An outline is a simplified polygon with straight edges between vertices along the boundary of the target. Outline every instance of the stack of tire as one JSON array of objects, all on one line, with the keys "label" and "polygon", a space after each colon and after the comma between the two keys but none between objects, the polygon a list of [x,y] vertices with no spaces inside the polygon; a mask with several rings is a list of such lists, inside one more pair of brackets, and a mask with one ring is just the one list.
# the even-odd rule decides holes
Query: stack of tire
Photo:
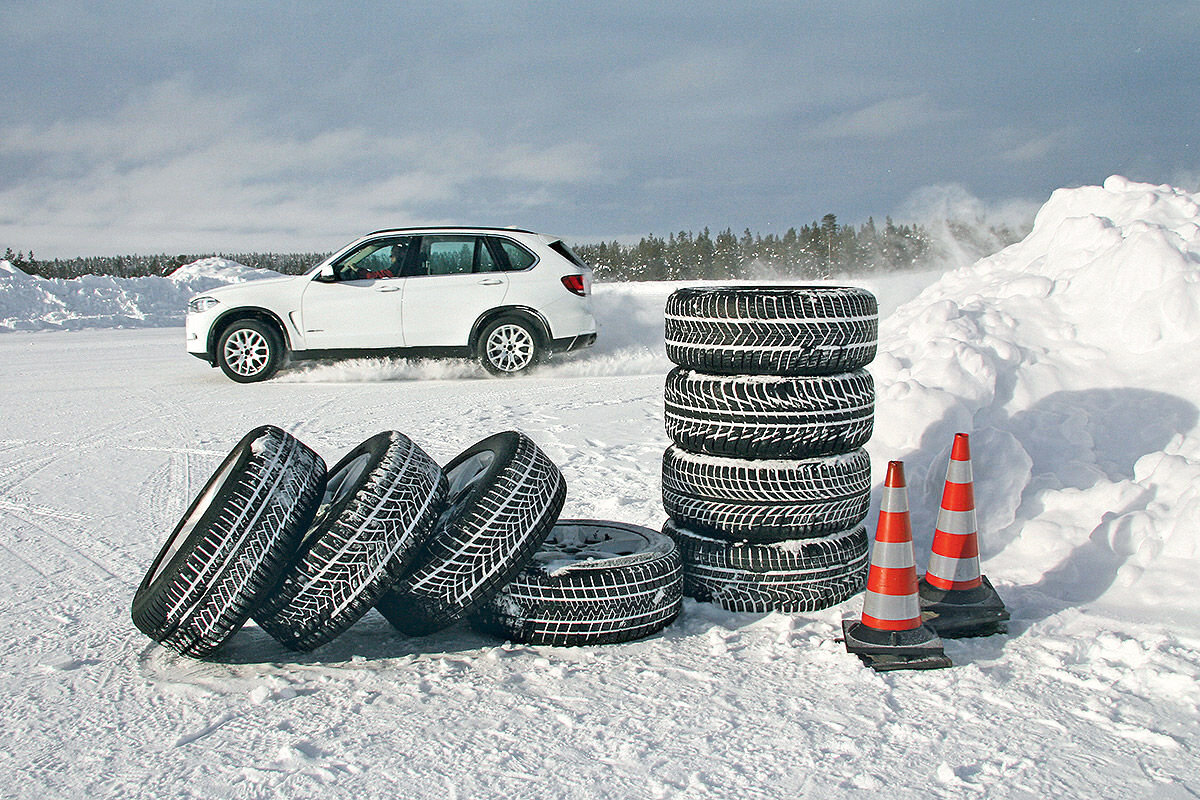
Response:
[{"label": "stack of tire", "polygon": [[867,569],[868,542],[863,522],[869,506],[870,462],[862,447],[872,435],[875,385],[864,368],[876,355],[878,332],[878,306],[872,293],[854,287],[742,287],[680,288],[666,304],[665,335],[667,356],[677,365],[667,377],[664,394],[665,427],[674,444],[663,453],[662,499],[669,518],[663,529],[679,546],[684,564],[684,594],[735,611],[814,611],[839,603],[862,589]]},{"label": "stack of tire", "polygon": [[375,607],[396,628],[409,635],[427,635],[468,617],[477,628],[520,642],[549,645],[587,645],[626,641],[650,635],[674,621],[681,607],[682,574],[677,547],[661,533],[625,523],[596,520],[559,520],[567,489],[562,474],[545,453],[523,433],[508,431],[484,438],[441,467],[404,434],[387,430],[356,446],[329,470],[319,455],[284,430],[270,425],[252,429],[233,449],[195,499],[151,565],[132,601],[133,624],[155,641],[190,657],[210,655],[250,619],[290,650],[308,651],[330,641]]}]

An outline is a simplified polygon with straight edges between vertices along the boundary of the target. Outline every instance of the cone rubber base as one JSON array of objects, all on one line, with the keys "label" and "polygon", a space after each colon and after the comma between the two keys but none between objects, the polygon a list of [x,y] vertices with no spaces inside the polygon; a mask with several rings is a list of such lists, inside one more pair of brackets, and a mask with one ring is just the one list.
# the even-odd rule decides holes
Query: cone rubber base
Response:
[{"label": "cone rubber base", "polygon": [[863,662],[877,672],[891,671],[905,669],[937,669],[953,666],[952,662],[944,653],[940,637],[928,626],[923,624],[918,628],[901,631],[887,631],[871,628],[858,621],[843,620],[843,634],[847,651],[858,656]]},{"label": "cone rubber base", "polygon": [[985,636],[1007,632],[1006,622],[1010,616],[1002,601],[986,576],[981,576],[981,585],[973,589],[963,590],[945,590],[932,586],[923,577],[919,582],[919,597],[923,622],[940,636],[946,638],[960,638]]}]

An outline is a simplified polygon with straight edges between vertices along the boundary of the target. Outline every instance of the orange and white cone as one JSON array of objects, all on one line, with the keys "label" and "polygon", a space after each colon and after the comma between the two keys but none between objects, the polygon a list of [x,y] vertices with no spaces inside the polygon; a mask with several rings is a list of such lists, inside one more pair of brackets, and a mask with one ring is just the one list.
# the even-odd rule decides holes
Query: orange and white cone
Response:
[{"label": "orange and white cone", "polygon": [[1002,602],[980,569],[977,520],[973,486],[973,477],[968,434],[958,433],[955,437],[950,458],[927,571],[920,585],[921,608],[925,621],[942,636],[953,637],[986,635],[1004,631],[1001,623],[1010,617]]},{"label": "orange and white cone", "polygon": [[843,620],[844,639],[848,651],[857,655],[876,671],[903,669],[928,669],[952,666],[943,651],[940,637],[922,621],[903,462],[893,460],[889,465],[882,496],[879,519],[870,564],[861,621]]}]

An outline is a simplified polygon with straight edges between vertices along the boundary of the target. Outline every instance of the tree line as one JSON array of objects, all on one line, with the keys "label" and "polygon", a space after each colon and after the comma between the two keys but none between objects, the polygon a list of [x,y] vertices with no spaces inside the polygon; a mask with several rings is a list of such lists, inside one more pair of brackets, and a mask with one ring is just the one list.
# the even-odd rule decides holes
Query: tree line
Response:
[{"label": "tree line", "polygon": [[[859,226],[839,224],[834,214],[826,214],[821,220],[779,233],[753,233],[747,228],[739,236],[729,228],[714,234],[706,227],[699,233],[680,231],[665,238],[651,234],[630,245],[618,241],[572,244],[572,249],[592,267],[597,281],[699,280],[784,278],[817,279],[843,275],[872,274],[918,268],[942,256],[945,243],[918,224],[896,224],[889,216],[881,227],[871,218]],[[168,275],[183,265],[214,255],[248,266],[289,274],[303,274],[330,253],[236,253],[93,257],[41,260],[9,248],[3,257],[23,272],[48,278],[72,278],[93,274],[133,277]],[[1023,234],[1005,227],[982,229],[948,222],[944,233],[960,248],[979,258],[1018,240]]]},{"label": "tree line", "polygon": [[75,278],[87,275],[108,275],[125,278],[169,275],[182,266],[204,258],[219,257],[247,266],[289,274],[301,274],[327,257],[329,253],[209,253],[169,255],[135,255],[101,256],[46,260],[37,260],[32,251],[27,254],[7,248],[3,258],[25,273],[48,278]]},{"label": "tree line", "polygon": [[778,234],[755,234],[746,228],[740,236],[728,228],[714,235],[706,228],[698,234],[683,230],[665,238],[650,235],[631,245],[612,242],[573,246],[577,253],[594,268],[596,279],[622,281],[702,279],[754,279],[770,277],[826,278],[836,275],[871,273],[909,269],[924,262],[934,252],[933,238],[919,225],[895,224],[889,216],[881,228],[871,219],[859,227],[838,224],[835,214],[827,214],[820,221]]}]

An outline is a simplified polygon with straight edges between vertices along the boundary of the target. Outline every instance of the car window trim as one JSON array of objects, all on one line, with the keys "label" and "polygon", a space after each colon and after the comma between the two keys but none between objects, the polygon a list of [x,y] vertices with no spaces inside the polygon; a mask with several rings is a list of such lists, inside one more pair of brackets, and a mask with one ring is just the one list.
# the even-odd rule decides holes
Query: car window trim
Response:
[{"label": "car window trim", "polygon": [[[488,234],[484,236],[494,243],[497,250],[501,251],[506,268],[504,272],[527,272],[533,269],[540,263],[541,259],[538,254],[511,237]],[[502,240],[512,243],[516,247],[531,256],[533,260],[528,267],[521,269],[515,269],[512,265],[507,253],[499,242]]]}]

